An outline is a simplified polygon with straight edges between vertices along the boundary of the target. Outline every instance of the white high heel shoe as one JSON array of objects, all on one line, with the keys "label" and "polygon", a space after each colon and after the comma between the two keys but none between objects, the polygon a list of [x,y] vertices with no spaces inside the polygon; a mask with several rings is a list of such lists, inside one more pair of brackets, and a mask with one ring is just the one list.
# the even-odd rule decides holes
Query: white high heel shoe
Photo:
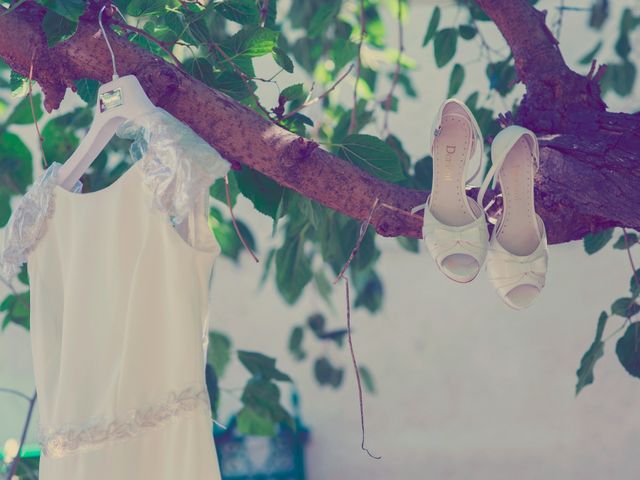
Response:
[{"label": "white high heel shoe", "polygon": [[545,227],[541,218],[536,214],[534,204],[534,176],[539,167],[539,148],[537,139],[534,133],[527,129],[519,126],[508,126],[495,137],[491,147],[492,166],[480,189],[477,202],[482,206],[485,193],[492,179],[494,189],[497,181],[501,185],[503,204],[502,214],[497,220],[490,243],[487,259],[487,270],[489,278],[498,294],[506,304],[515,309],[522,309],[528,307],[544,287],[548,263],[548,251]]},{"label": "white high heel shoe", "polygon": [[[463,102],[456,99],[449,99],[442,104],[436,117],[431,132],[431,149],[433,160],[433,179],[431,192],[425,203],[412,209],[412,213],[424,208],[422,235],[427,247],[438,267],[448,278],[460,283],[468,283],[476,277],[486,257],[489,238],[484,210],[475,200],[467,196],[465,187],[480,171],[483,155],[483,141],[480,129],[473,115]],[[478,156],[478,166],[470,178],[466,180],[466,171],[470,160]]]}]

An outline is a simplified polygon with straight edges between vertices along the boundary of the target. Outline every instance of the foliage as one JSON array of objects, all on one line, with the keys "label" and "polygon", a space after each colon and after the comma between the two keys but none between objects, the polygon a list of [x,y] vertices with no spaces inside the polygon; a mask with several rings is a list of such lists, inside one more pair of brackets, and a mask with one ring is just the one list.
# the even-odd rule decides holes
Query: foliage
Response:
[{"label": "foliage", "polygon": [[[284,128],[314,140],[376,177],[411,188],[430,188],[432,173],[431,157],[425,154],[415,159],[406,152],[398,135],[377,129],[376,120],[387,114],[384,98],[392,98],[390,110],[395,112],[418,95],[411,76],[417,63],[405,53],[399,54],[395,24],[382,21],[385,15],[395,16],[412,7],[404,0],[366,0],[362,3],[354,0],[292,0],[288,11],[276,0],[264,2],[257,0],[220,0],[205,2],[142,0],[114,0],[115,4],[144,35],[115,27],[116,32],[171,63],[165,48],[173,52],[189,74],[211,87],[221,91]],[[318,383],[336,388],[343,383],[344,369],[326,354],[311,358],[305,337],[341,348],[345,329],[326,329],[326,318],[334,315],[331,280],[342,270],[359,236],[359,223],[281,186],[260,173],[245,167],[228,175],[231,206],[242,195],[260,212],[273,220],[273,233],[281,243],[263,252],[247,224],[239,219],[238,228],[253,250],[259,250],[264,266],[263,281],[274,281],[282,298],[293,306],[306,294],[318,293],[324,300],[327,313],[317,312],[292,328],[287,345],[294,360],[308,361]],[[512,53],[489,46],[482,33],[491,22],[474,1],[459,0],[451,5],[433,8],[422,39],[405,38],[404,42],[421,42],[426,63],[449,72],[448,95],[464,93],[467,104],[476,117],[486,140],[500,130],[495,120],[500,111],[517,109],[517,80]],[[92,118],[98,84],[93,78],[76,81],[77,93],[85,104],[69,112],[42,119],[41,95],[32,96],[35,110],[31,110],[28,79],[0,63],[0,227],[10,218],[12,199],[24,193],[33,180],[32,155],[17,130],[40,119],[45,158],[37,154],[39,163],[64,162],[79,142]],[[271,434],[278,422],[292,422],[281,403],[280,387],[291,379],[275,367],[275,360],[259,353],[234,350],[232,340],[218,331],[212,334],[206,375],[215,412],[227,364],[237,358],[251,375],[242,393],[238,425],[246,433]],[[616,39],[602,34],[577,63],[587,65],[598,55],[610,62],[601,84],[606,93],[627,97],[633,89],[637,75],[630,38],[640,21],[629,8],[617,19],[611,19],[607,0],[594,0],[586,22],[596,32],[612,21],[620,23]],[[595,339],[580,363],[576,393],[593,381],[593,369],[604,350],[603,330],[610,316],[623,316],[628,329],[615,348],[622,364],[632,375],[638,372],[631,317],[637,313],[639,284],[632,278],[629,295],[614,302],[609,313],[600,316]],[[376,313],[383,307],[385,288],[377,269],[380,254],[375,233],[369,227],[348,272],[355,290],[354,308]],[[37,0],[48,9],[41,22],[50,47],[73,36],[86,4],[80,0]],[[227,211],[225,187],[221,180],[211,187],[213,203],[208,220],[226,258],[238,263],[245,254]],[[92,191],[109,186],[127,167],[128,143],[114,138],[83,179]],[[338,89],[320,100],[321,113],[298,112],[312,95],[332,87],[357,60],[360,51],[361,64],[355,102],[344,101]],[[22,291],[9,294],[0,305],[4,328],[10,323],[29,328],[27,271],[22,272]],[[469,62],[460,55],[462,45],[473,45],[486,74],[485,84],[467,82]],[[603,248],[613,237],[612,229],[586,237],[585,248],[590,255]],[[276,105],[262,105],[261,91],[275,86],[280,94]],[[256,70],[256,60],[269,61],[277,73],[266,79]],[[418,241],[400,237],[399,244],[409,252],[418,253]],[[362,366],[360,372],[366,388],[374,392],[372,373]],[[306,82],[291,81],[291,72],[304,72]],[[630,247],[639,243],[636,233],[626,236]],[[361,18],[367,31],[359,50]],[[612,245],[617,249],[627,248],[622,236]],[[14,108],[8,108],[9,98],[22,98]],[[354,82],[352,73],[344,83],[350,91]]]}]

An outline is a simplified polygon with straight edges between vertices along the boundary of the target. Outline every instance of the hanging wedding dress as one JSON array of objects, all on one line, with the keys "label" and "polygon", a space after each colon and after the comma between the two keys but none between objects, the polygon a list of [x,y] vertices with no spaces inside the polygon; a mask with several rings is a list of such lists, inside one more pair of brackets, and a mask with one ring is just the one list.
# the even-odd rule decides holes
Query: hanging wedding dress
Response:
[{"label": "hanging wedding dress", "polygon": [[208,301],[212,267],[221,250],[208,226],[208,187],[228,171],[230,164],[185,124],[160,108],[122,124],[116,135],[133,140],[131,147],[133,165],[109,187],[90,193],[79,194],[81,183],[70,192],[58,185],[59,163],[49,166],[20,201],[5,231],[5,245],[0,257],[3,276],[12,278],[26,261],[30,280],[32,352],[39,411],[38,435],[42,446],[40,480],[217,480],[220,476],[213,439],[211,410],[204,375],[208,337]]}]

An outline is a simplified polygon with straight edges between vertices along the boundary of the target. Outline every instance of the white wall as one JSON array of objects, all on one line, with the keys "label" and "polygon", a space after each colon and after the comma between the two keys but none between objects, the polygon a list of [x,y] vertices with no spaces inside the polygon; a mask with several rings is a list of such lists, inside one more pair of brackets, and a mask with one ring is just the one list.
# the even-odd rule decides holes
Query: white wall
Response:
[{"label": "white wall", "polygon": [[[426,251],[417,257],[399,249],[393,240],[380,240],[383,252],[380,268],[386,291],[384,311],[374,318],[359,310],[353,314],[355,348],[360,362],[367,365],[375,376],[377,394],[366,398],[367,446],[383,460],[372,460],[359,450],[360,434],[357,394],[347,350],[327,349],[334,363],[347,367],[346,385],[337,392],[318,387],[312,378],[310,362],[295,364],[285,350],[290,325],[303,322],[309,312],[324,308],[321,300],[310,291],[295,308],[286,308],[271,283],[259,292],[257,285],[262,269],[245,257],[239,268],[222,258],[217,265],[212,327],[231,335],[237,348],[261,351],[277,357],[281,368],[292,375],[301,393],[302,414],[312,433],[308,456],[310,480],[361,478],[533,479],[634,478],[640,473],[640,459],[636,452],[640,434],[640,422],[635,407],[640,395],[640,382],[629,377],[617,362],[612,341],[606,345],[605,357],[596,366],[596,382],[574,398],[575,373],[582,355],[592,340],[598,313],[627,291],[630,271],[625,255],[609,249],[587,258],[579,243],[552,247],[547,287],[539,300],[526,312],[514,312],[501,304],[483,274],[470,285],[451,284],[436,270]],[[449,71],[435,71],[431,51],[419,48],[432,7],[415,1],[404,40],[409,54],[420,64],[415,80],[421,98],[403,101],[400,115],[391,115],[391,125],[415,159],[429,150],[424,141],[433,116],[446,92]],[[11,325],[0,337],[0,386],[33,392],[29,337],[24,331]],[[591,48],[595,41],[584,28],[585,13],[565,14],[562,40],[565,53],[571,62]],[[18,437],[26,408],[24,400],[0,394],[0,445],[8,437]],[[257,232],[263,252],[270,239],[271,221],[253,211],[248,201],[241,200],[235,212]],[[467,78],[461,97],[487,86],[481,62],[471,63],[478,55],[475,46],[465,48]],[[343,291],[340,285],[335,292],[336,315],[326,312],[333,328],[345,325]],[[246,377],[241,367],[234,363],[221,385],[229,390],[243,385]],[[623,103],[612,99],[613,107],[633,112],[640,103],[637,95]],[[223,402],[227,412],[236,405],[233,394],[224,392]],[[344,83],[340,94],[349,97],[352,85]],[[395,39],[395,24],[389,19],[389,34]],[[306,342],[313,352],[319,353],[317,342]],[[455,18],[455,7],[449,7],[446,19]],[[555,2],[542,2],[554,14]],[[295,82],[296,76],[290,82],[283,76],[281,86]],[[501,105],[500,101],[491,97],[487,103]],[[619,325],[612,319],[608,332]],[[499,41],[497,34],[487,31],[488,36]],[[28,441],[36,440],[32,430]]]}]

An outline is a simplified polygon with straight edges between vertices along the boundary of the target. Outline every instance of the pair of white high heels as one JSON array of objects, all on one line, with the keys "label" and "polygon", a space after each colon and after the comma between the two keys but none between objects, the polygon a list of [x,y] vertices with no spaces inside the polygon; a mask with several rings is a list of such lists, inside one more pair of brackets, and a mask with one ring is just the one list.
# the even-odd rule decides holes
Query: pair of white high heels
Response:
[{"label": "pair of white high heels", "polygon": [[[496,136],[491,146],[492,165],[478,193],[477,201],[466,194],[466,186],[480,171],[483,155],[483,139],[478,125],[473,115],[463,102],[449,98],[440,108],[431,133],[431,149],[433,160],[433,177],[432,190],[425,203],[412,209],[412,214],[424,208],[423,238],[439,269],[449,278],[460,283],[468,283],[476,277],[485,261],[489,278],[498,294],[506,304],[515,309],[527,308],[544,287],[548,261],[547,239],[543,221],[534,211],[534,177],[539,165],[539,150],[537,138],[531,131],[519,126],[508,126]],[[485,193],[491,181],[501,184],[503,202],[502,215],[498,218],[490,240],[483,201]],[[471,177],[466,179],[467,168],[471,160],[477,158],[478,165]]]}]

